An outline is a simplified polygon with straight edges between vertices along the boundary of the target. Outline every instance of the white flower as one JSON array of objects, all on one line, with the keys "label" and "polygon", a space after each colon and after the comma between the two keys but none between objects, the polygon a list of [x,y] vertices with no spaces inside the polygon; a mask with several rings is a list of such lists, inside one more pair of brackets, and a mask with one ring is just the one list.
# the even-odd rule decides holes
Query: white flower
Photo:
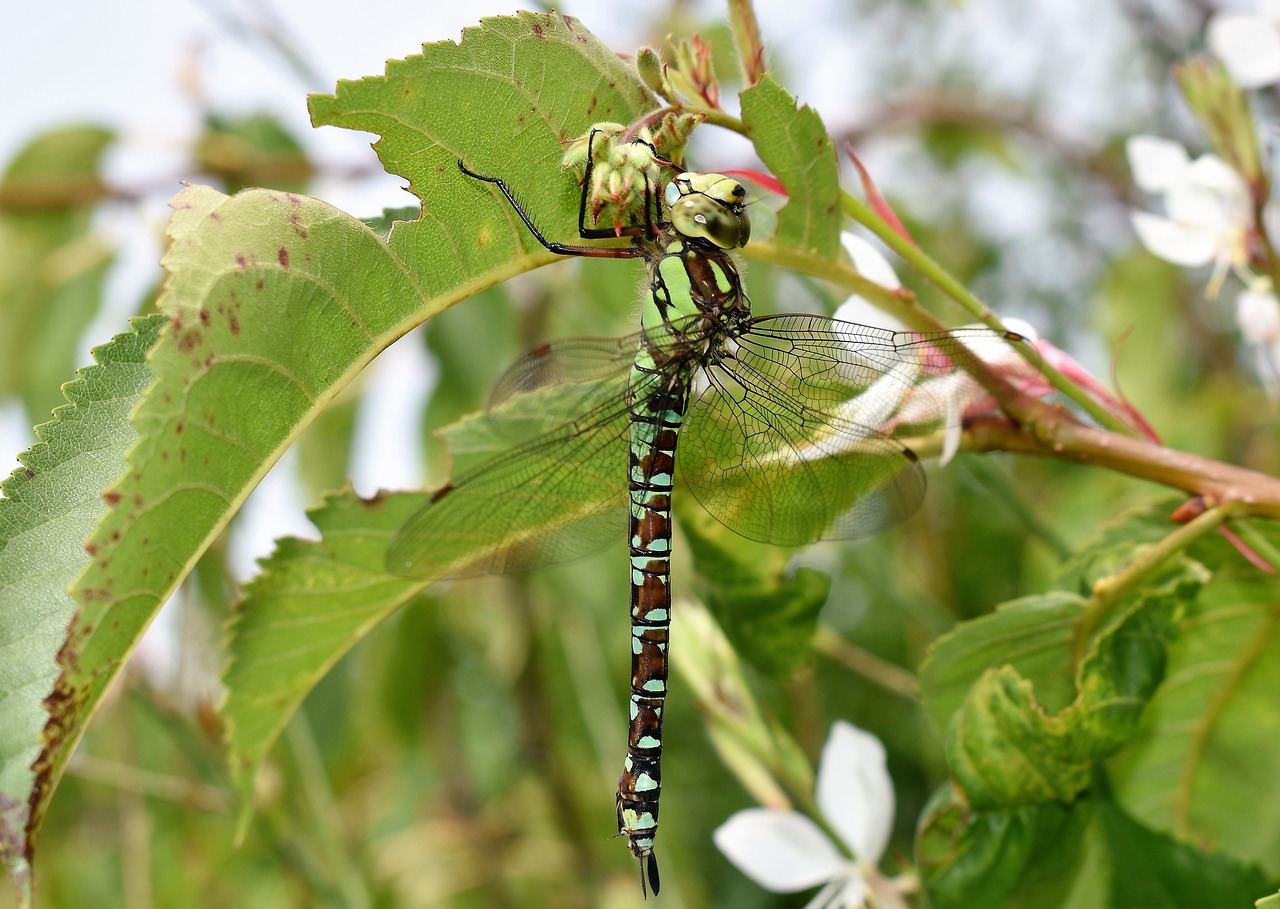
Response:
[{"label": "white flower", "polygon": [[[904,362],[885,372],[867,392],[847,403],[838,412],[837,427],[885,426],[890,422],[916,424],[942,423],[945,433],[939,464],[945,466],[959,450],[964,418],[975,410],[986,411],[995,405],[988,393],[972,376],[957,368],[940,375],[930,375],[921,380],[922,363]],[[1039,375],[1002,337],[996,335],[963,341],[973,355],[1035,396],[1047,394],[1049,389],[1040,387]],[[849,232],[843,232],[842,243],[860,274],[893,291],[902,286],[891,265],[871,243]],[[858,295],[851,295],[836,311],[833,319],[902,331],[907,329],[903,323],[878,309]],[[1038,335],[1033,327],[1021,319],[1005,320],[1005,327],[1037,345]],[[852,336],[848,343],[856,349],[858,341]],[[879,357],[872,367],[884,368]],[[823,447],[820,456],[828,455],[829,447]]]},{"label": "white flower", "polygon": [[1280,0],[1258,0],[1256,13],[1221,11],[1211,17],[1206,34],[1206,44],[1213,54],[1221,60],[1237,84],[1246,89],[1258,88],[1280,81]]},{"label": "white flower", "polygon": [[1263,279],[1239,294],[1236,304],[1236,320],[1243,339],[1252,349],[1254,357],[1254,367],[1269,396],[1273,398],[1280,397],[1280,300],[1272,290],[1269,282]]},{"label": "white flower", "polygon": [[[896,290],[901,287],[901,283],[888,260],[868,241],[846,230],[841,235],[841,243],[852,259],[855,270],[864,277],[890,290]],[[895,331],[903,330],[906,326],[894,317],[875,307],[863,297],[853,294],[834,313],[834,319],[888,328]]]},{"label": "white flower", "polygon": [[1247,258],[1245,240],[1252,223],[1249,191],[1240,175],[1215,154],[1205,154],[1192,161],[1179,143],[1155,137],[1141,135],[1130,138],[1126,144],[1126,153],[1137,185],[1145,191],[1163,194],[1164,217],[1140,211],[1131,212],[1132,223],[1141,242],[1155,255],[1173,263],[1191,267],[1214,263],[1215,269],[1210,284],[1210,295],[1215,295],[1229,267],[1243,265]]},{"label": "white flower", "polygon": [[823,884],[821,891],[809,902],[807,909],[846,909],[863,906],[869,885],[884,893],[886,902],[896,903],[896,894],[876,869],[887,845],[892,826],[895,805],[892,783],[887,771],[883,744],[874,736],[844,721],[836,721],[822,752],[815,794],[819,809],[853,858],[848,857],[812,819],[795,811],[759,808],[737,812],[716,830],[713,836],[716,846],[741,871],[769,891],[788,894]]},{"label": "white flower", "polygon": [[[939,457],[939,466],[947,465],[959,451],[965,416],[995,410],[996,403],[989,393],[974,377],[958,367],[944,375],[928,377],[920,386],[921,392],[899,411],[899,419],[906,424],[941,422],[945,429],[943,444]],[[977,338],[965,338],[962,342],[972,355],[984,363],[997,375],[1013,383],[1027,393],[1039,397],[1049,393],[1050,389],[1039,374],[1005,338],[993,334]],[[1032,345],[1039,345],[1039,335],[1031,324],[1021,319],[1011,318],[1003,320],[1004,328],[1021,336]]]}]

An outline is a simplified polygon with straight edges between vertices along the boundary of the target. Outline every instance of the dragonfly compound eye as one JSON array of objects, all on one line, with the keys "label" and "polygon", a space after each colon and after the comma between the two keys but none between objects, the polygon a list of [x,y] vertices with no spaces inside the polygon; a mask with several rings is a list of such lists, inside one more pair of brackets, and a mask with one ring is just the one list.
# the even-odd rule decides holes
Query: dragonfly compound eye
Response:
[{"label": "dragonfly compound eye", "polygon": [[743,185],[732,178],[719,174],[685,173],[676,178],[667,186],[666,195],[672,225],[683,236],[696,239],[705,239],[721,249],[729,249],[745,246],[750,236],[750,223],[745,207],[747,193]]},{"label": "dragonfly compound eye", "polygon": [[693,239],[705,239],[721,249],[730,249],[745,245],[749,236],[749,221],[744,211],[734,206],[729,206],[703,193],[695,193],[681,197],[671,209],[672,226],[683,236]]}]

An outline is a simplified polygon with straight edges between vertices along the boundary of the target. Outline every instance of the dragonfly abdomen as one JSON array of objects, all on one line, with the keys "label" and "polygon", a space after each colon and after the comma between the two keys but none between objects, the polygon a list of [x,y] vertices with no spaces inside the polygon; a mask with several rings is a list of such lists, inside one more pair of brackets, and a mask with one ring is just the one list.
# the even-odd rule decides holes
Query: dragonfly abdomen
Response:
[{"label": "dragonfly abdomen", "polygon": [[[686,404],[687,382],[677,379],[632,402],[629,409],[631,421],[629,463],[629,550],[631,569],[631,622],[632,658],[628,752],[617,793],[618,829],[648,875],[650,886],[658,892],[658,875],[653,849],[657,831],[661,778],[662,725],[668,673],[667,650],[670,616],[671,497],[676,443]],[[641,358],[635,373],[639,386],[652,374]]]}]

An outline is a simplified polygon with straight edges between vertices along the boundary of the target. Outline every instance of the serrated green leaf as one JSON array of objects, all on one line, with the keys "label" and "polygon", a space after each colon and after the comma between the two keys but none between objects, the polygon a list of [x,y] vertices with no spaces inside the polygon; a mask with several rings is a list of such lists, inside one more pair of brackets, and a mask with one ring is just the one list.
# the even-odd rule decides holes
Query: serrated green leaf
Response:
[{"label": "serrated green leaf", "polygon": [[[1166,683],[1156,692],[1130,745],[1108,762],[1108,773],[1118,802],[1143,824],[1183,841],[1210,845],[1242,862],[1259,864],[1271,875],[1280,876],[1280,776],[1274,772],[1280,761],[1280,652],[1280,580],[1252,566],[1227,538],[1214,532],[1197,539],[1186,553],[1214,573],[1187,610],[1179,638],[1169,649]],[[1095,564],[1108,550],[1156,540],[1167,533],[1168,505],[1160,503],[1128,516],[1108,531],[1088,555]],[[1276,522],[1251,522],[1254,531],[1273,546],[1280,544],[1280,526]]]},{"label": "serrated green leaf", "polygon": [[62,400],[58,388],[75,370],[79,333],[100,306],[102,279],[113,253],[90,231],[93,206],[106,194],[98,174],[99,161],[114,134],[98,127],[67,127],[48,132],[31,141],[15,158],[0,181],[0,196],[5,202],[0,218],[0,367],[0,396],[19,393],[32,422],[43,421]]},{"label": "serrated green leaf", "polygon": [[1073,799],[1089,785],[1096,764],[1131,738],[1146,704],[1164,677],[1167,646],[1176,633],[1179,610],[1194,595],[1205,578],[1201,568],[1191,562],[1169,570],[1167,582],[1137,592],[1131,605],[1094,638],[1076,674],[1076,699],[1068,706],[1051,716],[1037,700],[1034,685],[1007,663],[988,670],[969,691],[959,711],[953,716],[947,730],[947,754],[953,775],[974,807],[1014,807],[1054,800],[1064,802]]},{"label": "serrated green leaf", "polygon": [[132,330],[93,350],[97,365],[83,369],[63,390],[69,403],[55,410],[54,420],[36,428],[38,443],[18,458],[22,466],[3,483],[0,501],[0,715],[0,860],[9,863],[22,887],[27,887],[28,799],[35,776],[31,766],[41,749],[39,737],[48,717],[43,704],[58,674],[57,657],[76,607],[65,591],[90,558],[82,546],[107,507],[101,494],[125,470],[125,453],[137,438],[127,417],[154,378],[144,359],[166,320],[159,315],[133,321]]},{"label": "serrated green leaf", "polygon": [[37,826],[71,750],[105,690],[159,608],[284,449],[325,404],[382,349],[416,323],[453,300],[445,296],[428,301],[404,267],[363,224],[314,199],[254,190],[230,198],[207,188],[190,187],[176,198],[165,265],[171,275],[159,305],[170,321],[147,361],[157,379],[133,417],[140,441],[129,454],[129,471],[106,495],[111,508],[88,545],[93,558],[72,591],[80,607],[61,658],[64,671],[54,688],[50,738],[38,761],[32,825]]},{"label": "serrated green leaf", "polygon": [[558,258],[538,245],[495,188],[463,176],[457,165],[462,158],[472,170],[504,179],[549,239],[576,239],[580,191],[575,178],[560,167],[565,143],[586,133],[597,121],[631,122],[656,104],[633,70],[570,16],[522,12],[516,16],[485,19],[480,27],[465,29],[460,44],[448,40],[423,46],[423,54],[388,63],[385,76],[340,82],[335,94],[310,96],[313,123],[369,131],[382,137],[373,145],[386,169],[409,180],[409,189],[423,201],[423,217],[419,222],[396,224],[388,243],[430,287],[433,277],[419,258],[445,244],[458,269],[475,272],[496,258],[514,263],[509,275]]},{"label": "serrated green leaf", "polygon": [[262,572],[247,586],[233,625],[228,665],[223,677],[229,693],[223,710],[234,784],[241,797],[241,829],[248,818],[255,774],[284,725],[308,693],[339,658],[364,637],[367,632],[421,590],[424,582],[388,575],[383,561],[390,536],[428,499],[427,493],[393,494],[366,501],[348,491],[329,498],[309,515],[324,539],[318,542],[288,538],[278,541],[275,552],[264,562]]},{"label": "serrated green leaf", "polygon": [[768,75],[740,94],[743,121],[761,159],[788,191],[789,201],[779,213],[777,230],[771,244],[816,257],[829,259],[838,256],[841,216],[838,162],[835,149],[817,112],[805,105],[797,107],[796,100]]}]

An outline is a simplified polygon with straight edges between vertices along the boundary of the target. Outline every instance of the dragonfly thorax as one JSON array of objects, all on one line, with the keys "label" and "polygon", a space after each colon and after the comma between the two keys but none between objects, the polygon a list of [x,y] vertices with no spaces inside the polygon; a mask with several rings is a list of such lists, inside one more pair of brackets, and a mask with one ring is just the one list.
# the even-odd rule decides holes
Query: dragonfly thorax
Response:
[{"label": "dragonfly thorax", "polygon": [[704,240],[721,249],[730,249],[745,246],[750,236],[750,224],[746,209],[746,189],[740,182],[721,174],[682,173],[673,179],[666,188],[664,200],[668,207],[671,226],[683,237],[693,240]]}]

